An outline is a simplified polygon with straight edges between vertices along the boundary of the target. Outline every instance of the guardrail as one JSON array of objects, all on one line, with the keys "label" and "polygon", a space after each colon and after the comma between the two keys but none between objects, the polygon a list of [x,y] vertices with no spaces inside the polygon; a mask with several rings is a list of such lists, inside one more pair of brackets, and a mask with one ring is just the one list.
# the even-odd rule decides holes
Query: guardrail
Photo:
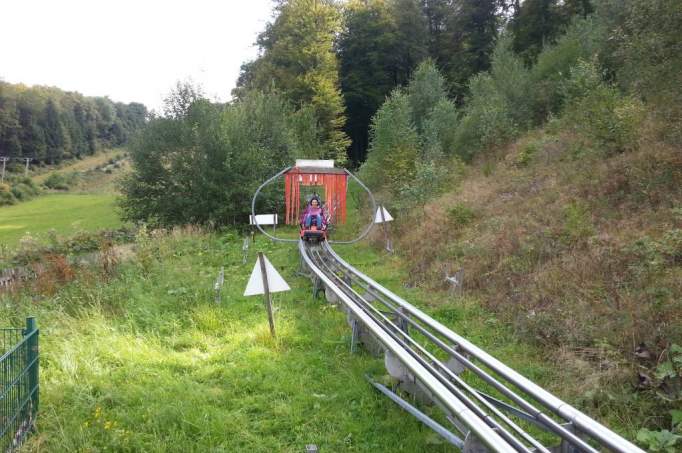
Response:
[{"label": "guardrail", "polygon": [[34,429],[39,403],[39,331],[34,317],[26,318],[26,328],[0,328],[0,452],[12,452],[20,446],[26,437]]}]

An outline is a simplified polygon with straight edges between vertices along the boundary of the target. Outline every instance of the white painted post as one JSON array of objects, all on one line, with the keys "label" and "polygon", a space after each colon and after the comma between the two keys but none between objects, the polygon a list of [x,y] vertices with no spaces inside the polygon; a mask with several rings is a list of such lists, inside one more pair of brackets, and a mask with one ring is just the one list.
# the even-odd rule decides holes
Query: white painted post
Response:
[{"label": "white painted post", "polygon": [[25,175],[27,178],[29,169],[29,164],[32,160],[32,158],[24,158],[25,162]]},{"label": "white painted post", "polygon": [[4,183],[5,171],[6,163],[9,159],[9,157],[4,157],[3,155],[0,159],[2,162],[2,170],[0,178],[0,183]]},{"label": "white painted post", "polygon": [[393,250],[389,236],[389,225],[386,224],[394,219],[391,217],[387,210],[386,212],[384,205],[380,205],[375,216],[374,223],[381,223],[383,228],[385,239],[386,245],[386,249],[389,253],[393,253]]}]

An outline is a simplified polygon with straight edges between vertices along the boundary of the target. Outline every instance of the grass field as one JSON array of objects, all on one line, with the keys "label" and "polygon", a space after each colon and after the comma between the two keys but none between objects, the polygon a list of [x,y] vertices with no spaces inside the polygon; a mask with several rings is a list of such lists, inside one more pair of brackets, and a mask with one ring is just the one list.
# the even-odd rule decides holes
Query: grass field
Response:
[{"label": "grass field", "polygon": [[111,159],[124,153],[126,149],[118,148],[101,151],[91,156],[84,157],[83,159],[69,161],[55,168],[51,168],[46,171],[42,169],[32,177],[35,182],[40,184],[45,181],[50,174],[55,172],[60,173],[64,173],[77,171],[82,172],[93,169],[98,166],[105,164]]},{"label": "grass field", "polygon": [[79,230],[94,230],[106,228],[116,228],[122,224],[115,210],[115,203],[116,195],[110,194],[47,194],[30,201],[12,206],[0,208],[0,244],[12,247],[17,245],[21,237],[28,233],[32,235],[43,235],[52,229],[61,234],[69,234]]},{"label": "grass field", "polygon": [[[25,451],[113,451],[190,452],[194,451],[299,452],[310,442],[329,452],[356,451],[452,451],[437,436],[376,391],[363,378],[368,373],[380,379],[384,376],[383,362],[363,353],[349,354],[350,330],[342,313],[311,295],[310,281],[297,275],[298,257],[294,246],[274,244],[259,235],[246,264],[242,264],[241,238],[234,234],[213,235],[184,234],[138,240],[137,258],[120,266],[118,275],[106,283],[87,271],[54,295],[38,295],[34,289],[11,296],[0,296],[0,320],[20,326],[28,314],[37,315],[41,333],[41,406],[37,433],[30,439]],[[492,319],[469,301],[439,297],[440,308],[428,308],[429,294],[402,288],[403,273],[396,258],[379,255],[365,245],[349,248],[340,247],[338,252],[385,284],[431,312],[438,318],[530,377],[544,384],[552,380],[552,372],[537,365],[541,360],[532,350],[518,345],[509,330]],[[292,287],[292,291],[275,295],[277,339],[271,339],[261,298],[241,296],[254,263],[256,250],[264,251]],[[220,267],[225,266],[226,278],[222,304],[214,303],[212,285]]]}]

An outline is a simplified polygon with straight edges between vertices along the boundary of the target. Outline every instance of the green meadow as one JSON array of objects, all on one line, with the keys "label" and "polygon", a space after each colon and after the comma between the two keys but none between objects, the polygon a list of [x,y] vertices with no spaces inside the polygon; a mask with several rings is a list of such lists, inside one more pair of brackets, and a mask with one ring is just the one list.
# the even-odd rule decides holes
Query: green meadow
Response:
[{"label": "green meadow", "polygon": [[[36,434],[30,438],[25,451],[198,451],[301,452],[307,444],[317,444],[321,451],[452,451],[441,439],[368,385],[365,374],[385,381],[383,362],[363,352],[350,354],[350,331],[343,313],[320,299],[312,298],[310,281],[296,273],[299,260],[295,246],[273,243],[258,235],[246,262],[242,265],[242,239],[238,235],[186,232],[150,237],[143,233],[136,243],[136,258],[120,264],[115,275],[105,280],[92,269],[81,269],[74,280],[52,294],[43,294],[29,288],[16,294],[0,296],[0,320],[21,326],[26,315],[36,315],[41,329],[41,405]],[[546,384],[553,380],[550,370],[538,366],[539,358],[526,348],[519,348],[508,328],[499,325],[470,301],[439,296],[439,308],[429,308],[430,295],[418,290],[401,288],[404,276],[397,259],[362,245],[338,248],[339,253],[386,284],[532,378]],[[255,251],[263,251],[290,284],[292,291],[274,295],[277,338],[271,338],[261,297],[241,296],[255,261]],[[214,303],[213,283],[222,265],[226,275],[221,304]]]},{"label": "green meadow", "polygon": [[116,211],[115,202],[117,196],[113,194],[93,194],[66,193],[62,194],[47,194],[26,202],[0,208],[0,243],[9,247],[15,247],[23,236],[29,233],[33,236],[41,236],[51,230],[55,230],[59,234],[68,235],[80,230],[92,231],[105,228],[110,229],[122,225]]}]

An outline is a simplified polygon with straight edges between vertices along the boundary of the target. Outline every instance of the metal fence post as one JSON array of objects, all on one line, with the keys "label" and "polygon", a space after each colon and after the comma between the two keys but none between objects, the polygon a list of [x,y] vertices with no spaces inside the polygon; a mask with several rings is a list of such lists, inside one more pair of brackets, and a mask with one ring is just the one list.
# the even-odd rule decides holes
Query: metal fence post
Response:
[{"label": "metal fence post", "polygon": [[38,334],[39,334],[35,317],[28,317],[26,320],[26,331],[24,332],[24,336],[30,336],[28,343],[28,363],[30,364],[30,368],[28,372],[29,390],[29,394],[31,395],[32,407],[31,409],[32,417],[37,413],[39,402],[39,357]]}]

